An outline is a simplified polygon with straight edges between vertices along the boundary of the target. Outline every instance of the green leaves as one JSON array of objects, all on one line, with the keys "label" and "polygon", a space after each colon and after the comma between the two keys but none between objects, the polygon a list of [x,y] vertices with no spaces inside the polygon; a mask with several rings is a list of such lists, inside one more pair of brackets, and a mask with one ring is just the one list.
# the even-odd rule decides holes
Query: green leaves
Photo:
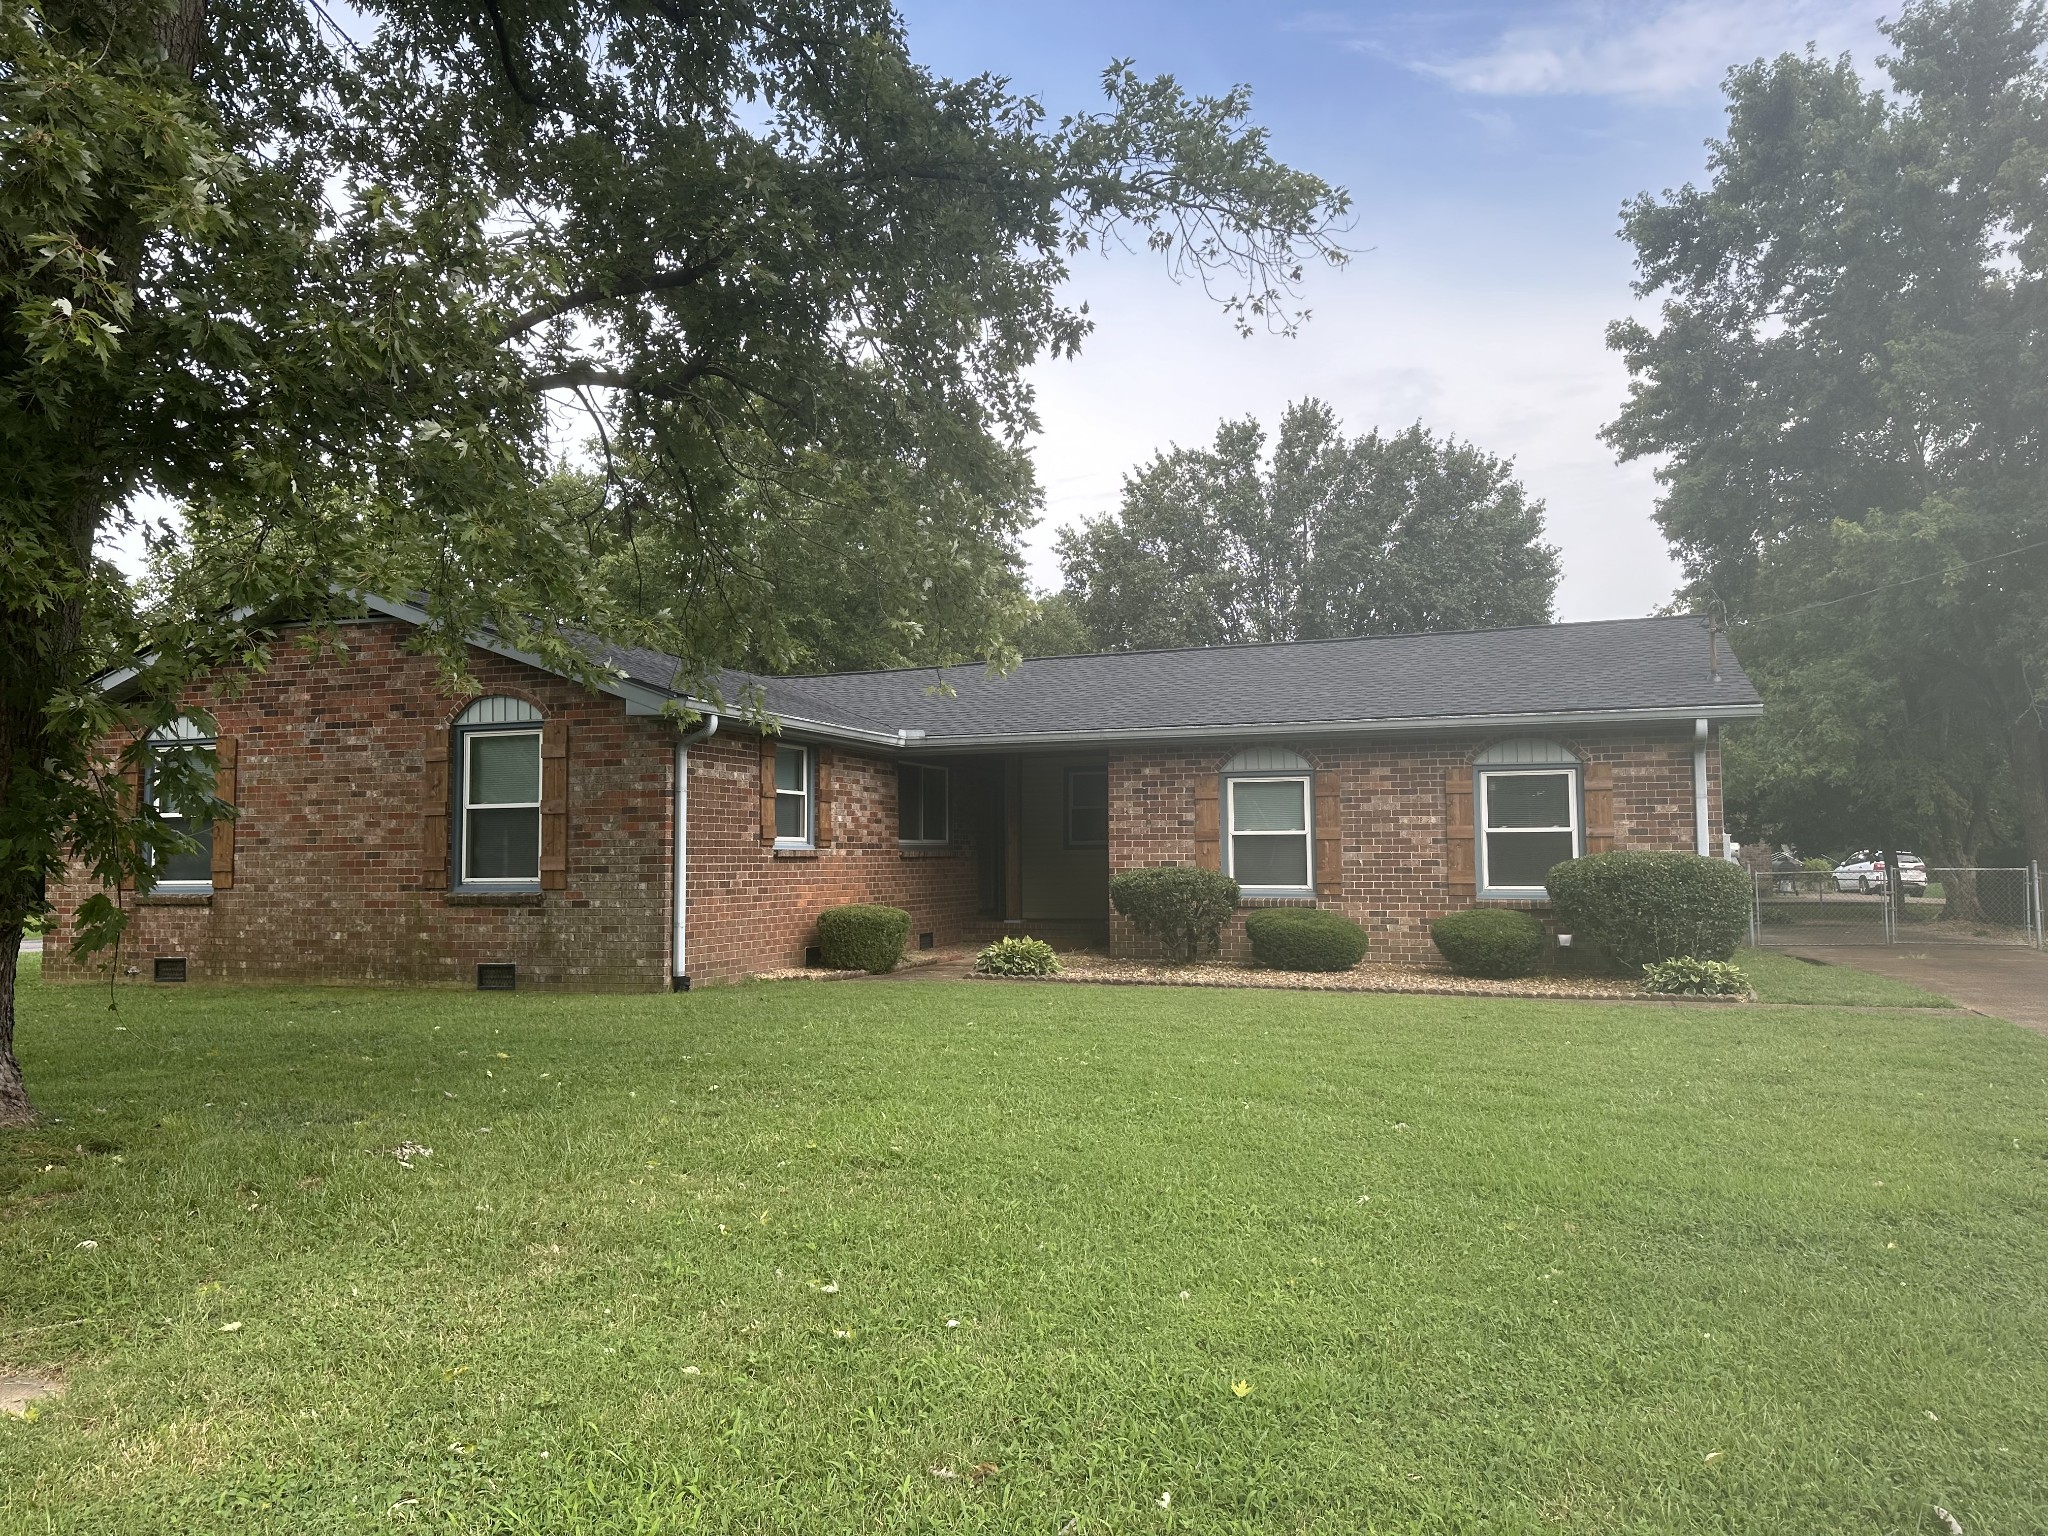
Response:
[{"label": "green leaves", "polygon": [[1556,551],[1541,543],[1542,504],[1530,502],[1505,461],[1420,428],[1347,440],[1328,405],[1308,399],[1287,408],[1269,459],[1264,431],[1251,419],[1221,424],[1213,449],[1174,449],[1127,478],[1120,512],[1061,533],[1067,599],[1101,649],[1130,649],[1268,641],[1546,622],[1557,577]]},{"label": "green leaves", "polygon": [[1868,91],[1847,62],[1788,55],[1730,75],[1728,135],[1710,153],[1711,184],[1629,204],[1623,230],[1638,250],[1639,292],[1663,298],[1658,326],[1624,322],[1609,330],[1633,377],[1629,403],[1606,436],[1623,456],[1662,458],[1659,521],[1688,570],[1690,599],[1735,618],[1738,647],[1773,708],[1763,725],[1730,745],[1731,809],[1744,833],[1826,847],[1898,839],[1964,865],[2021,836],[2036,855],[2048,854],[2048,781],[2042,765],[2048,674],[2048,550],[2003,554],[2048,537],[2048,470],[2039,429],[2048,398],[2041,339],[2048,316],[2048,174],[2039,146],[2048,142],[2048,19],[2035,4],[1911,4],[1891,27],[1893,92]]}]

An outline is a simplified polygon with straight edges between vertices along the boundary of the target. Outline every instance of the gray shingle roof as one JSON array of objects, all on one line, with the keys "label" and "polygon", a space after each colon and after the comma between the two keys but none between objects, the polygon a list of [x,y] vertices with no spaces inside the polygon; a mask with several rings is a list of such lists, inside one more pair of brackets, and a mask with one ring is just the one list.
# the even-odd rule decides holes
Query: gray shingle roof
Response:
[{"label": "gray shingle roof", "polygon": [[[891,737],[921,730],[926,747],[1236,733],[1248,729],[1300,731],[1387,728],[1552,718],[1735,716],[1759,713],[1759,697],[1722,637],[1719,680],[1711,677],[1706,621],[1690,616],[1306,642],[1030,659],[1000,678],[977,666],[767,678],[722,673],[719,688],[729,696],[754,685],[794,735],[810,727]],[[608,653],[635,681],[665,689],[675,677],[673,660],[648,651]]]}]

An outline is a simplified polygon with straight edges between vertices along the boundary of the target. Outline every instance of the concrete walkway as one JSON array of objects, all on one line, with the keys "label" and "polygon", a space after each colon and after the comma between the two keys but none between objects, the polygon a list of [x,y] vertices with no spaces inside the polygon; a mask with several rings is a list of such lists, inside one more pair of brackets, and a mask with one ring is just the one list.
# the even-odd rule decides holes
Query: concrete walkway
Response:
[{"label": "concrete walkway", "polygon": [[2027,947],[1955,944],[1922,946],[1866,947],[1835,946],[1792,949],[1790,953],[1893,978],[1945,996],[1975,1012],[2004,1019],[2048,1035],[2048,954]]}]

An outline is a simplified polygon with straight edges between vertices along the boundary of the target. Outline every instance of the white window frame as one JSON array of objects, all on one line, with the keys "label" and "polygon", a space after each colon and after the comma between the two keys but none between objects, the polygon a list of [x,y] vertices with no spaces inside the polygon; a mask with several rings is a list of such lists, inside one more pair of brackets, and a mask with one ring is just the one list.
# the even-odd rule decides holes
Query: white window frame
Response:
[{"label": "white window frame", "polygon": [[[458,883],[461,888],[492,890],[540,890],[541,802],[542,746],[540,725],[523,724],[515,728],[491,726],[464,729],[456,795],[457,830],[460,846]],[[530,808],[536,821],[536,867],[533,876],[475,876],[469,872],[473,842],[468,817],[472,810],[513,810]],[[481,738],[497,738],[529,736],[535,741],[536,797],[532,802],[491,802],[475,804],[470,800],[472,743]]]},{"label": "white window frame", "polygon": [[[816,757],[814,748],[796,743],[779,743],[776,748],[776,822],[780,823],[779,808],[785,796],[800,799],[802,806],[801,829],[797,836],[783,836],[778,832],[772,844],[776,849],[809,849],[815,846]],[[781,787],[779,767],[783,751],[801,753],[800,790],[786,790]]]},{"label": "white window frame", "polygon": [[[1312,772],[1244,772],[1225,776],[1223,787],[1223,860],[1227,872],[1236,879],[1235,846],[1237,837],[1298,837],[1303,840],[1306,883],[1299,886],[1253,886],[1240,882],[1241,893],[1253,897],[1294,897],[1313,896],[1315,889],[1314,844],[1314,785]],[[1241,783],[1298,783],[1302,787],[1303,825],[1301,831],[1259,831],[1240,833],[1235,828],[1235,789]]]},{"label": "white window frame", "polygon": [[[949,846],[951,841],[951,818],[953,807],[953,799],[949,767],[920,762],[903,762],[898,764],[898,789],[899,799],[898,814],[899,846],[909,848],[933,848]],[[945,807],[944,824],[939,837],[905,838],[901,836],[902,807],[900,803],[902,774],[904,768],[916,769],[921,777],[920,813],[926,808],[922,796],[922,776],[934,774],[940,775],[945,785]],[[920,826],[925,818],[921,813]]]},{"label": "white window frame", "polygon": [[[178,831],[189,835],[192,818],[188,813],[166,805],[160,796],[156,768],[157,758],[168,753],[212,749],[217,748],[217,737],[181,737],[153,740],[145,788],[151,806],[162,820],[177,824]],[[211,840],[205,845],[209,858],[209,874],[202,880],[157,879],[152,888],[154,893],[170,895],[189,895],[212,894],[213,888],[210,868]]]},{"label": "white window frame", "polygon": [[[1490,870],[1490,834],[1495,833],[1571,833],[1571,858],[1581,857],[1584,850],[1581,769],[1573,766],[1549,765],[1543,766],[1478,768],[1475,786],[1478,894],[1481,899],[1520,900],[1548,900],[1547,886],[1498,886],[1492,882]],[[1565,777],[1568,782],[1567,799],[1568,823],[1564,826],[1491,828],[1488,783],[1496,777]]]}]

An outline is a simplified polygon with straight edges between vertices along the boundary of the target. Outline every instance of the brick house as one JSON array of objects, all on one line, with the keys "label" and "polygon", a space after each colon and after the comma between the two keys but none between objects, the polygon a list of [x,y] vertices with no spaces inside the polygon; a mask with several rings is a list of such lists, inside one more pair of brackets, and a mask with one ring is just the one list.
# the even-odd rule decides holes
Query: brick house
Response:
[{"label": "brick house", "polygon": [[[344,628],[342,657],[281,643],[265,672],[195,694],[220,734],[166,736],[162,751],[211,743],[232,821],[193,830],[201,850],[168,860],[151,892],[122,894],[134,915],[119,963],[122,976],[662,989],[802,963],[823,907],[858,900],[909,910],[914,943],[943,946],[1013,932],[1144,953],[1107,898],[1111,871],[1159,863],[1223,868],[1240,881],[1247,904],[1313,904],[1345,912],[1369,932],[1374,958],[1434,964],[1428,921],[1474,901],[1541,905],[1544,873],[1557,859],[1613,847],[1720,851],[1718,727],[1762,712],[1758,696],[1723,643],[1697,618],[1673,618],[1025,661],[1005,678],[971,667],[782,678],[723,677],[727,696],[758,686],[778,732],[711,711],[687,734],[665,717],[675,665],[652,652],[606,650],[616,681],[594,692],[484,639],[472,648],[479,696],[451,700],[408,640],[421,612],[384,601]],[[83,975],[62,944],[85,884],[60,887],[47,973]],[[1226,934],[1226,954],[1245,954],[1241,918]]]}]

